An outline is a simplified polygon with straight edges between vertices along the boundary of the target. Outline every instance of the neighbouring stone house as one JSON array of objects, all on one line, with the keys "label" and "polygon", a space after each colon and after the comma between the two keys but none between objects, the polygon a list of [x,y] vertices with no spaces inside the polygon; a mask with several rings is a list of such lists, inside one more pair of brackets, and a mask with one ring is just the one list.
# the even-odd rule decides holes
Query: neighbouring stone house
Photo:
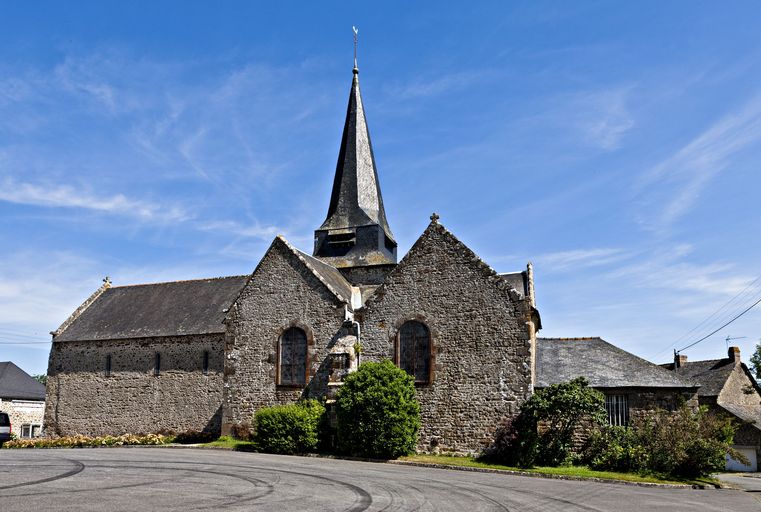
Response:
[{"label": "neighbouring stone house", "polygon": [[0,362],[0,411],[8,413],[11,421],[11,432],[20,438],[29,438],[38,437],[42,430],[45,399],[45,386],[32,377],[12,362]]},{"label": "neighbouring stone house", "polygon": [[741,360],[739,347],[728,347],[728,357],[721,359],[694,361],[688,361],[685,355],[676,355],[674,362],[664,366],[675,374],[699,383],[698,398],[701,405],[706,405],[713,411],[731,416],[741,426],[734,438],[734,448],[745,455],[751,464],[747,465],[731,459],[727,460],[727,469],[741,471],[757,471],[757,462],[761,454],[761,390],[746,365]]},{"label": "neighbouring stone house", "polygon": [[[623,350],[598,337],[581,338],[537,338],[536,389],[570,381],[578,377],[584,377],[591,387],[601,391],[605,396],[605,405],[610,425],[628,426],[631,421],[647,415],[657,408],[674,410],[684,403],[695,408],[698,404],[698,393],[699,385],[694,379],[677,374]],[[584,432],[579,432],[580,439],[584,438]]]}]

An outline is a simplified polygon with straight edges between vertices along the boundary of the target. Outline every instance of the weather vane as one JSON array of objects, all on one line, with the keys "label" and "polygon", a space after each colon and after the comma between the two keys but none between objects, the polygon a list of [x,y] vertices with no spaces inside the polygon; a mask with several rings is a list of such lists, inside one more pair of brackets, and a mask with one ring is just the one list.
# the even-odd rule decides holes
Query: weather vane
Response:
[{"label": "weather vane", "polygon": [[354,51],[354,68],[357,69],[357,56],[358,34],[358,30],[359,29],[354,26],[352,27],[353,31]]}]

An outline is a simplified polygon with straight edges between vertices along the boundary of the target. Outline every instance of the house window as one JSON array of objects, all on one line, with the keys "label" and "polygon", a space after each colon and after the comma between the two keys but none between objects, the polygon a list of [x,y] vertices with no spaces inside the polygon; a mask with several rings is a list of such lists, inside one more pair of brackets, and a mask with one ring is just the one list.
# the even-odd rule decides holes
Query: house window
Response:
[{"label": "house window", "polygon": [[105,365],[105,374],[106,378],[111,376],[112,366],[112,357],[110,354],[106,356]]},{"label": "house window", "polygon": [[615,426],[628,426],[629,416],[628,400],[626,395],[606,395],[605,400],[605,405],[608,416],[608,424]]},{"label": "house window", "polygon": [[307,374],[307,337],[305,331],[296,327],[292,327],[283,332],[280,339],[279,356],[279,364],[278,373],[279,377],[278,384],[288,386],[302,386],[306,384]]},{"label": "house window", "polygon": [[416,383],[429,383],[430,379],[430,361],[431,350],[430,331],[426,325],[418,321],[408,321],[402,325],[397,338],[397,342],[396,353],[398,366],[414,377]]},{"label": "house window", "polygon": [[204,375],[208,375],[209,367],[209,352],[204,350],[203,355],[203,360],[202,367],[203,373]]},{"label": "house window", "polygon": [[39,437],[41,430],[41,425],[37,424],[22,424],[21,429],[21,438],[34,438]]},{"label": "house window", "polygon": [[155,355],[154,370],[154,374],[155,376],[159,376],[161,371],[161,354],[158,352],[156,352]]}]

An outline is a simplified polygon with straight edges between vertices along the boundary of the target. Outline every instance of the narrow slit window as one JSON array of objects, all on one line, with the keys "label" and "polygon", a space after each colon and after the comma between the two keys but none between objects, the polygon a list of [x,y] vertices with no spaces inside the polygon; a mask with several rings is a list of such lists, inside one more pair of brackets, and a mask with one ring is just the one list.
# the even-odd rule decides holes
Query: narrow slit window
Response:
[{"label": "narrow slit window", "polygon": [[154,371],[154,375],[156,376],[160,375],[161,369],[161,354],[157,352],[155,355]]},{"label": "narrow slit window", "polygon": [[608,423],[613,426],[628,426],[629,416],[628,397],[625,395],[606,395],[605,400],[605,405],[608,417]]},{"label": "narrow slit window", "polygon": [[202,367],[203,373],[204,375],[208,375],[209,369],[209,351],[204,351],[203,354],[203,362]]},{"label": "narrow slit window", "polygon": [[105,375],[106,377],[110,377],[112,372],[112,357],[109,353],[106,357],[105,362]]}]

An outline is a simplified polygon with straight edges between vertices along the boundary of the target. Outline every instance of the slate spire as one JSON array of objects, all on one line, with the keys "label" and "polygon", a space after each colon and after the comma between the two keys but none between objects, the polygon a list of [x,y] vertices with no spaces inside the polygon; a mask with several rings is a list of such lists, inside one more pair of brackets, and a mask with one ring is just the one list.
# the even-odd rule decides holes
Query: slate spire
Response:
[{"label": "slate spire", "polygon": [[314,255],[330,261],[334,266],[343,267],[396,263],[396,245],[386,218],[374,156],[359,86],[359,72],[355,62],[345,122],[327,217],[315,234],[315,244]]}]

